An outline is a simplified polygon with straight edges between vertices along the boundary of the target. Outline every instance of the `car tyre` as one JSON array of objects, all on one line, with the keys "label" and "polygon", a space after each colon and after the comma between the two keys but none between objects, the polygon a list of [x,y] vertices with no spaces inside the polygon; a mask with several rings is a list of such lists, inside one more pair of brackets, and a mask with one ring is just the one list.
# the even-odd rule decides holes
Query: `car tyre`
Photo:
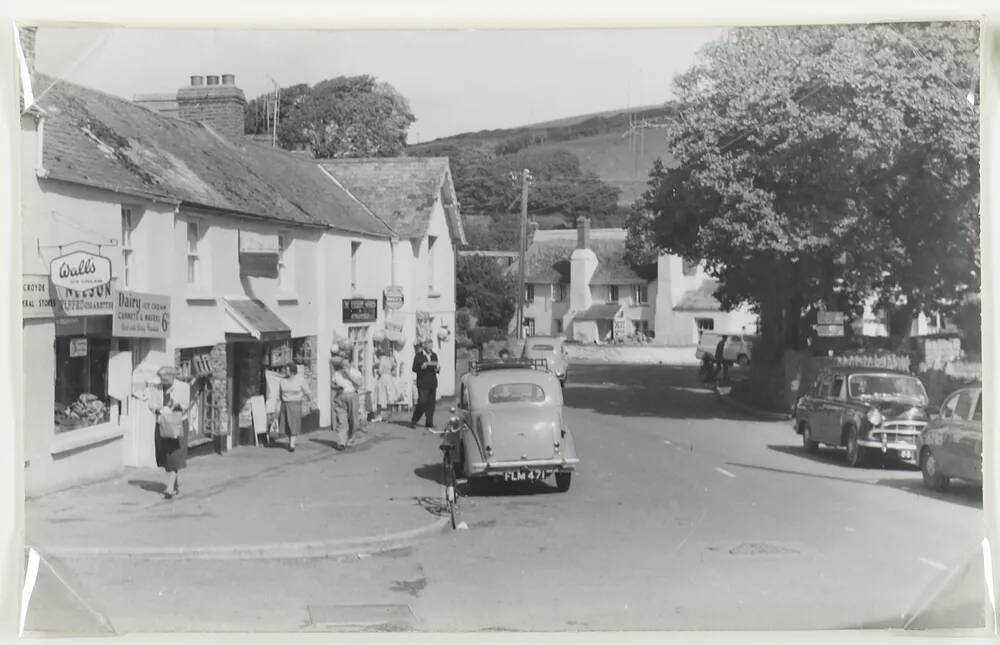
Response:
[{"label": "car tyre", "polygon": [[858,429],[852,425],[848,430],[847,435],[847,453],[846,458],[849,466],[857,468],[864,466],[866,459],[865,448],[858,444]]},{"label": "car tyre", "polygon": [[566,472],[555,473],[556,486],[559,492],[565,492],[569,490],[571,483],[572,473]]},{"label": "car tyre", "polygon": [[738,355],[737,361],[738,365],[742,367],[749,365],[750,361],[749,357],[744,354]]},{"label": "car tyre", "polygon": [[924,485],[930,489],[938,491],[943,491],[947,489],[950,481],[950,478],[941,473],[938,465],[932,451],[925,448],[921,455],[920,462]]},{"label": "car tyre", "polygon": [[818,452],[819,446],[819,442],[812,439],[811,429],[808,423],[804,423],[802,427],[802,440],[805,451],[810,454],[814,454]]}]

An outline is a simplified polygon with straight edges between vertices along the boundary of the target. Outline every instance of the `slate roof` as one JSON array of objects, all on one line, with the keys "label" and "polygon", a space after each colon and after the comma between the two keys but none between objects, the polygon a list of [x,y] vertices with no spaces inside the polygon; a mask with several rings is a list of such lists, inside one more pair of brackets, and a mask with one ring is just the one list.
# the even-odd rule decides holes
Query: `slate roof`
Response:
[{"label": "slate roof", "polygon": [[721,311],[721,303],[715,298],[714,294],[718,288],[718,284],[716,280],[707,279],[696,289],[690,290],[684,293],[680,300],[674,308],[675,310],[690,311]]},{"label": "slate roof", "polygon": [[441,157],[398,157],[392,158],[331,159],[321,161],[320,165],[336,177],[339,182],[369,208],[387,220],[399,237],[406,238],[421,238],[427,234],[432,208],[443,190],[453,206],[446,206],[448,223],[453,239],[465,244],[465,237],[451,176],[449,159]]},{"label": "slate roof", "polygon": [[586,310],[576,315],[573,320],[584,321],[603,321],[612,320],[617,317],[622,310],[623,306],[619,304],[597,304],[591,306]]},{"label": "slate roof", "polygon": [[[577,229],[537,231],[526,255],[526,281],[533,283],[570,283],[570,258],[577,245]],[[625,260],[626,232],[622,229],[591,229],[590,248],[597,256],[598,265],[590,282],[591,285],[615,285],[644,284],[650,281],[635,272]]]},{"label": "slate roof", "polygon": [[217,135],[204,125],[159,114],[124,99],[36,73],[33,88],[36,101],[47,113],[43,136],[43,167],[51,178],[139,196],[299,224],[333,228],[342,231],[388,238],[393,233],[386,224],[339,186],[311,160],[245,140],[233,141]]}]

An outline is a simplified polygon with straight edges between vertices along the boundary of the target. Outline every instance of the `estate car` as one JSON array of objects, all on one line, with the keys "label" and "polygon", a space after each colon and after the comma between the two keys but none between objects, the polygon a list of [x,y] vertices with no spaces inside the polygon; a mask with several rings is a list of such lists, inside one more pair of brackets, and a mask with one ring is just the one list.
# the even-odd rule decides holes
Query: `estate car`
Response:
[{"label": "estate car", "polygon": [[548,369],[545,360],[523,360],[474,363],[470,372],[461,379],[459,402],[454,414],[466,427],[459,440],[458,471],[468,479],[470,489],[475,490],[485,479],[492,478],[507,481],[529,481],[542,480],[554,475],[558,490],[569,490],[572,475],[579,463],[573,437],[563,418],[563,396],[559,378]]},{"label": "estate car", "polygon": [[930,422],[921,435],[919,459],[925,485],[931,489],[944,490],[948,485],[951,478],[982,484],[983,466],[982,388],[963,388],[950,395],[941,406],[939,415]]},{"label": "estate car", "polygon": [[847,464],[861,467],[869,456],[879,455],[918,466],[918,439],[928,420],[926,391],[918,378],[908,373],[874,368],[837,367],[821,371],[805,395],[796,402],[793,419],[795,431],[802,436],[803,446],[807,452],[814,453],[822,445],[846,448]]}]

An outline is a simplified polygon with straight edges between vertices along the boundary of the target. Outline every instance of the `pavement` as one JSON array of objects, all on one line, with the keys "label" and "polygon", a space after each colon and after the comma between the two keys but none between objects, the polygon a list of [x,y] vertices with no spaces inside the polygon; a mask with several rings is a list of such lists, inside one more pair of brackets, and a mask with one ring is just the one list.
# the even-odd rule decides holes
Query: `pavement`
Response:
[{"label": "pavement", "polygon": [[189,459],[188,468],[180,473],[181,495],[167,501],[163,496],[165,473],[157,469],[128,469],[121,477],[29,500],[26,505],[26,544],[51,557],[122,556],[210,558],[330,556],[404,546],[446,528],[439,506],[440,488],[433,476],[416,475],[413,468],[439,459],[435,438],[421,429],[409,429],[400,413],[398,423],[371,423],[347,452],[334,450],[335,434],[326,429],[300,436],[294,454],[287,451],[284,437],[272,447],[243,447],[221,455],[212,454]]},{"label": "pavement", "polygon": [[[565,393],[565,420],[572,430],[582,462],[569,491],[559,494],[551,482],[498,485],[480,495],[460,497],[460,516],[469,528],[361,557],[241,560],[131,557],[71,557],[48,559],[53,574],[71,583],[81,627],[90,619],[93,634],[104,628],[118,634],[166,631],[436,631],[752,630],[975,629],[985,624],[983,563],[979,546],[985,532],[981,489],[958,483],[945,494],[924,490],[918,470],[886,462],[850,469],[837,449],[807,455],[789,422],[760,419],[729,406],[697,381],[697,367],[574,365]],[[436,459],[436,441],[411,438],[372,444],[369,464],[395,463],[394,471],[408,475],[407,499],[440,493],[427,478]],[[58,596],[40,593],[28,615],[34,630],[50,631],[70,622]],[[304,487],[349,458],[334,457],[300,484]],[[403,466],[391,452],[411,445]]]}]

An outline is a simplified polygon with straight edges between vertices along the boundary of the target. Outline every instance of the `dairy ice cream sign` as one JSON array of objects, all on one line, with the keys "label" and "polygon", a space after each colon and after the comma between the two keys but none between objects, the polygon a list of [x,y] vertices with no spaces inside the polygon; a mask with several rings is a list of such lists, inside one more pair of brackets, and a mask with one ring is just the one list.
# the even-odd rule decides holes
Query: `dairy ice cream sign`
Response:
[{"label": "dairy ice cream sign", "polygon": [[112,278],[112,266],[110,258],[83,251],[75,251],[55,258],[50,265],[50,279],[54,286],[73,291],[85,291],[109,284]]}]

